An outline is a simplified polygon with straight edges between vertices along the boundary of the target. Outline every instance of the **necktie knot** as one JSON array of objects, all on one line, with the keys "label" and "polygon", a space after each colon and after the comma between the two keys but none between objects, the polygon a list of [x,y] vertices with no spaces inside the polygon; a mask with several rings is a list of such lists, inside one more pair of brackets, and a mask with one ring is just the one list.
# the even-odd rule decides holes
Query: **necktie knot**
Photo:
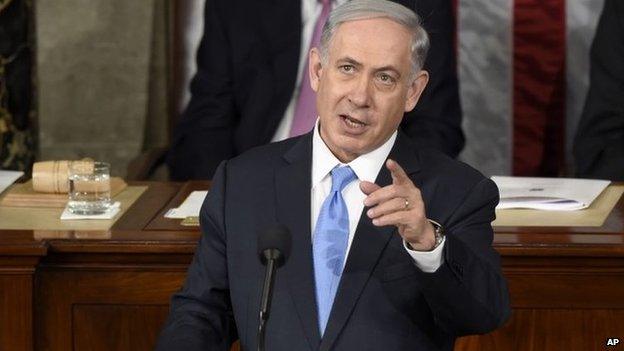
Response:
[{"label": "necktie knot", "polygon": [[352,169],[348,166],[344,166],[342,167],[338,167],[334,168],[331,172],[332,180],[332,185],[331,192],[336,192],[334,191],[340,192],[352,181],[357,178],[355,174]]},{"label": "necktie knot", "polygon": [[331,4],[331,0],[318,0],[318,2],[322,4],[323,7],[329,6]]}]

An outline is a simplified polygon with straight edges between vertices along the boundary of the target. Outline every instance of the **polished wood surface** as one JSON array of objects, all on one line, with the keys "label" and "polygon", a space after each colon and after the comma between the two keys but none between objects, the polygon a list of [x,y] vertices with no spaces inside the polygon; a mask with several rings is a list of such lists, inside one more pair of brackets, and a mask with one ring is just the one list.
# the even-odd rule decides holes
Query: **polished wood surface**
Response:
[{"label": "polished wood surface", "polygon": [[513,319],[504,327],[498,331],[487,335],[462,338],[456,345],[455,351],[474,350],[603,350],[610,350],[605,345],[607,338],[619,337],[621,341],[624,328],[624,310],[586,310],[552,309],[543,310],[527,309],[514,309]]},{"label": "polished wood surface", "polygon": [[[169,208],[178,206],[192,190],[208,189],[208,182],[174,183],[148,182],[149,188],[109,231],[28,231],[2,230],[0,222],[0,344],[0,350],[151,350],[168,310],[170,296],[181,286],[199,237],[198,228],[181,226],[179,219],[167,219],[162,216]],[[607,337],[624,339],[624,198],[620,200],[602,227],[495,227],[494,247],[501,253],[504,273],[509,283],[513,313],[508,323],[498,331],[486,335],[465,337],[458,340],[455,350],[604,350]]]},{"label": "polished wood surface", "polygon": [[74,344],[74,350],[152,350],[159,330],[168,313],[168,301],[170,294],[182,284],[185,275],[183,270],[147,265],[131,264],[107,267],[79,267],[70,265],[43,269],[39,279],[37,291],[38,320],[37,333],[37,350],[70,350]]},{"label": "polished wood surface", "polygon": [[182,184],[174,183],[137,183],[150,187],[109,231],[62,231],[2,230],[0,222],[0,317],[0,350],[151,350],[168,310],[170,295],[181,287],[199,235],[196,229],[192,231],[143,230],[178,193]]},{"label": "polished wood surface", "polygon": [[27,350],[32,349],[32,335],[33,331],[32,326],[33,311],[32,304],[32,278],[30,274],[7,274],[3,271],[0,276],[0,314],[2,317],[0,323],[0,350]]}]

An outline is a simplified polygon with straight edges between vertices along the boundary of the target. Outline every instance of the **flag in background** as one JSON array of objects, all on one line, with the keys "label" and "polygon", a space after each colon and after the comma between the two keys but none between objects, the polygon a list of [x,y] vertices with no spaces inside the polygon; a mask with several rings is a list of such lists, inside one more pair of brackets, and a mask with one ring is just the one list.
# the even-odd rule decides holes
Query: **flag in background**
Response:
[{"label": "flag in background", "polygon": [[[466,145],[459,158],[488,175],[556,176],[571,172],[571,142],[582,111],[589,80],[589,50],[604,0],[436,0],[441,1],[453,1],[456,10],[458,66],[461,99],[464,115],[463,128],[466,135]],[[195,53],[202,33],[204,0],[192,0],[185,35],[184,87],[181,108],[185,106],[189,98],[188,89],[189,81],[195,70]]]},{"label": "flag in background", "polygon": [[464,118],[464,129],[467,140],[461,159],[479,169],[487,175],[506,174],[525,176],[552,176],[563,175],[571,171],[571,143],[582,110],[589,79],[589,50],[604,0],[455,0],[457,14],[459,78]]}]

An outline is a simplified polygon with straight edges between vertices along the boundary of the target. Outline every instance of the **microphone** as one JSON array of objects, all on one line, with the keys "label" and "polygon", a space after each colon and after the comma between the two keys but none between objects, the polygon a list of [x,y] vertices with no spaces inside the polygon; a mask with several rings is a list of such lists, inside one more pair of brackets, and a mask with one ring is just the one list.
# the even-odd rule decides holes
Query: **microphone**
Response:
[{"label": "microphone", "polygon": [[258,252],[260,260],[266,268],[259,315],[258,338],[258,351],[264,351],[265,328],[269,315],[275,271],[285,263],[289,257],[291,245],[291,237],[290,232],[285,225],[277,224],[260,233],[258,237]]}]

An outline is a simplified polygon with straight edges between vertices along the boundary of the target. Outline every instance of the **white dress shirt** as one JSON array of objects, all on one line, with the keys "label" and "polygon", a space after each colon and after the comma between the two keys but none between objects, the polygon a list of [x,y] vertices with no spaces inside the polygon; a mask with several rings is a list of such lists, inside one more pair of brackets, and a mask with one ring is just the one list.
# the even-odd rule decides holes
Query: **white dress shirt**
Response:
[{"label": "white dress shirt", "polygon": [[[393,146],[397,136],[396,130],[385,143],[376,149],[355,159],[348,164],[359,179],[350,183],[341,191],[347,207],[349,218],[349,235],[346,255],[347,259],[355,233],[356,228],[363,210],[366,196],[359,188],[359,181],[375,182],[377,175],[383,166]],[[336,158],[323,141],[319,133],[319,123],[317,119],[313,135],[312,162],[311,207],[311,223],[312,235],[314,235],[317,220],[323,203],[331,190],[331,170],[338,165],[345,165]],[[443,262],[442,252],[445,240],[432,251],[417,251],[408,249],[404,241],[404,247],[413,259],[417,267],[428,273],[434,272]]]},{"label": "white dress shirt", "polygon": [[[297,101],[299,95],[303,72],[302,72],[309,57],[309,48],[316,22],[322,11],[322,4],[317,0],[301,0],[301,15],[302,21],[301,44],[298,69],[297,78],[294,90],[288,105],[281,120],[271,141],[274,142],[283,140],[289,137]],[[346,2],[348,0],[333,0],[332,9]]]}]

